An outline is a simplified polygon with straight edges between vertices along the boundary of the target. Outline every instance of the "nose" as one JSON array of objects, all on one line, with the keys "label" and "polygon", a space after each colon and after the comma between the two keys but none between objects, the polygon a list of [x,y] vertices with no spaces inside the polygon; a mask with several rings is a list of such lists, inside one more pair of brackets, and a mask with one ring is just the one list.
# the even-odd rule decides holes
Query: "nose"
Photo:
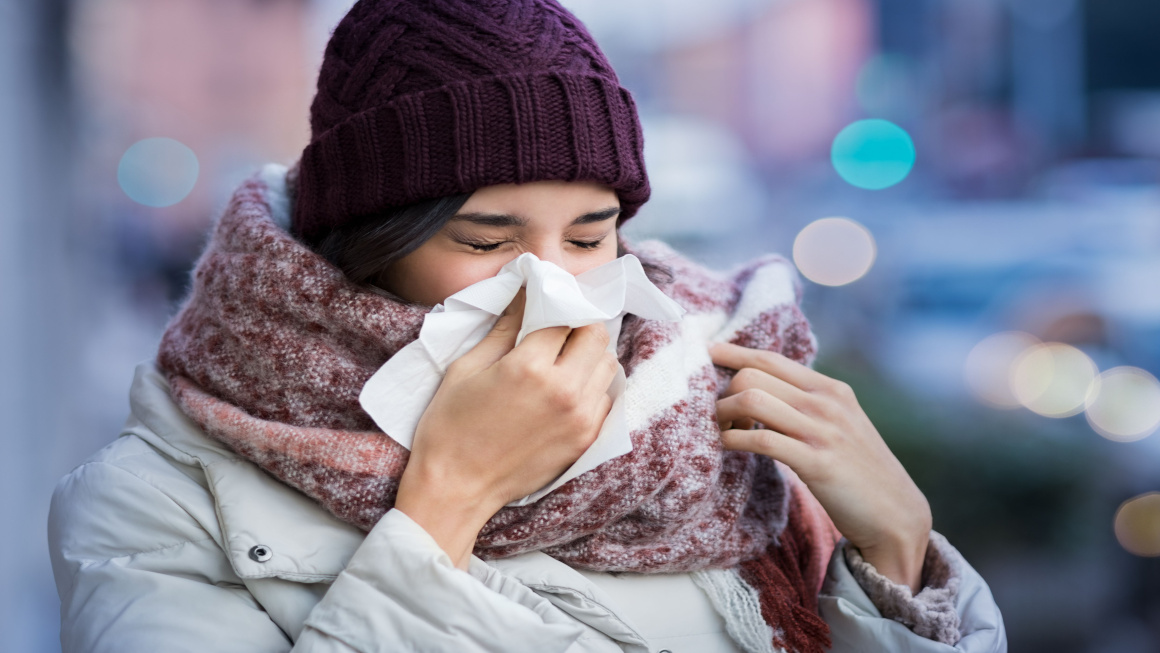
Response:
[{"label": "nose", "polygon": [[532,247],[528,250],[538,258],[543,261],[550,262],[564,269],[567,269],[566,261],[562,247],[549,245],[537,245]]}]

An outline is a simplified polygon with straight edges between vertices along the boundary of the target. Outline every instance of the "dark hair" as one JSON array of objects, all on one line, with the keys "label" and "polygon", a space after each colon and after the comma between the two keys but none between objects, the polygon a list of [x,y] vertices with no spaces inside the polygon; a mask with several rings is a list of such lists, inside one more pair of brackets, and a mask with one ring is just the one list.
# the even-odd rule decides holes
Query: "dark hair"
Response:
[{"label": "dark hair", "polygon": [[316,242],[305,243],[341,270],[355,283],[367,283],[381,288],[384,274],[390,264],[408,255],[437,233],[460,210],[472,193],[464,193],[414,203],[379,215],[373,215],[358,219],[324,233]]},{"label": "dark hair", "polygon": [[[465,193],[417,202],[382,214],[360,218],[327,232],[314,242],[306,242],[313,250],[337,267],[355,283],[371,285],[385,291],[385,274],[390,264],[408,255],[437,233],[465,204],[471,193]],[[642,260],[643,269],[650,280],[657,284],[670,283],[673,279],[672,272],[665,267]],[[617,256],[623,256],[627,252],[617,226]]]}]

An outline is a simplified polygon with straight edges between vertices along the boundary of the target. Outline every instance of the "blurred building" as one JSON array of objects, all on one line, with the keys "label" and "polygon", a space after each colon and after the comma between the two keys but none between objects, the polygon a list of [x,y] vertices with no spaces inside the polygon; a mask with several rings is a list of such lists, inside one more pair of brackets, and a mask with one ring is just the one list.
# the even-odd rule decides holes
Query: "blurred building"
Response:
[{"label": "blurred building", "polygon": [[[81,178],[86,195],[94,200],[93,220],[115,240],[109,244],[125,262],[133,282],[147,285],[159,276],[165,282],[164,293],[171,302],[179,296],[188,264],[200,246],[203,233],[233,187],[264,161],[292,162],[310,137],[306,111],[312,96],[318,58],[309,37],[314,13],[306,0],[79,0],[75,3],[70,38],[77,91],[85,110],[77,113],[83,139]],[[193,149],[201,169],[190,196],[173,206],[158,208],[139,205],[126,196],[111,173],[130,144],[149,137],[173,138]]]},{"label": "blurred building", "polygon": [[[1113,517],[1122,500],[1160,487],[1160,433],[1129,443],[1100,437],[1081,414],[1059,419],[981,404],[964,383],[964,366],[974,347],[990,335],[1012,331],[1078,347],[1102,370],[1130,365],[1160,376],[1160,45],[1160,3],[1140,0],[561,0],[589,26],[641,108],[653,197],[627,228],[633,237],[663,237],[700,260],[725,268],[769,250],[791,255],[801,230],[821,218],[843,216],[863,225],[876,245],[872,268],[856,281],[835,288],[806,281],[804,308],[821,340],[821,368],[854,384],[868,413],[935,505],[936,523],[987,576],[1008,618],[1013,650],[1133,653],[1160,650],[1160,559],[1127,553],[1113,534]],[[115,436],[127,411],[126,391],[134,364],[152,355],[210,223],[236,183],[265,161],[292,162],[308,139],[308,110],[323,44],[353,0],[10,0],[0,6],[0,82],[14,90],[0,98],[0,171],[0,424],[15,453],[0,460],[5,519],[21,537],[5,540],[0,555],[9,582],[0,594],[0,650],[47,651],[56,648],[56,606],[43,544],[47,497],[56,478]],[[842,127],[862,118],[888,119],[908,132],[916,149],[914,169],[904,181],[881,191],[853,187],[834,171],[830,145]],[[148,137],[172,137],[192,149],[199,165],[192,193],[172,206],[150,207],[132,200],[118,183],[118,163],[133,144]]]}]

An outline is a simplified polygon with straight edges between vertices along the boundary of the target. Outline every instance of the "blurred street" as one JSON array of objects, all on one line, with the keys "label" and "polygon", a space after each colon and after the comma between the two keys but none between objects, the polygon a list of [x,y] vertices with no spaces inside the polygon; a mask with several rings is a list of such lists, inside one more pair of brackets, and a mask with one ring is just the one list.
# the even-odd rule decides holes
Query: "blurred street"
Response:
[{"label": "blurred street", "polygon": [[[935,525],[989,581],[1006,619],[1011,650],[1034,653],[1155,653],[1160,647],[1160,213],[1160,2],[1140,0],[560,0],[586,23],[640,107],[653,197],[624,229],[630,239],[659,238],[712,267],[728,268],[770,251],[792,258],[804,278],[804,310],[820,342],[817,369],[851,383],[870,417],[932,503]],[[0,0],[0,279],[0,432],[7,446],[0,460],[0,576],[0,651],[58,652],[59,605],[48,559],[45,525],[52,488],[58,478],[117,436],[126,415],[133,367],[154,354],[160,335],[186,290],[188,273],[215,216],[236,184],[268,161],[292,164],[309,138],[308,112],[323,46],[352,0]]]}]

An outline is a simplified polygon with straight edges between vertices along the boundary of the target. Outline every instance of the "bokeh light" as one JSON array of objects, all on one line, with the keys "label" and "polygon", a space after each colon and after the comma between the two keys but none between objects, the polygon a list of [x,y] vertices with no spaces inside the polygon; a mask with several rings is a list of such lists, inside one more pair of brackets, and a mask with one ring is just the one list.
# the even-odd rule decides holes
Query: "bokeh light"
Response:
[{"label": "bokeh light", "polygon": [[165,207],[181,202],[192,190],[199,175],[199,163],[196,155],[189,147],[174,139],[161,137],[143,139],[130,146],[122,156],[117,171],[118,183],[126,194],[137,203],[152,207]]},{"label": "bokeh light", "polygon": [[1086,418],[1095,431],[1108,439],[1124,442],[1138,440],[1148,436],[1160,428],[1160,381],[1146,371],[1135,367],[1122,366],[1109,369],[1100,375],[1098,389],[1089,397],[1086,408]]},{"label": "bokeh light", "polygon": [[834,168],[843,179],[852,185],[863,189],[878,190],[893,186],[906,178],[914,166],[916,155],[915,146],[906,131],[890,121],[877,119],[855,121],[839,132],[832,144],[831,157]]},{"label": "bokeh light", "polygon": [[829,286],[841,286],[860,279],[870,270],[876,257],[876,246],[873,235],[862,225],[846,217],[830,217],[814,221],[801,230],[795,239],[793,247],[794,262],[803,275],[816,283]]},{"label": "bokeh light", "polygon": [[966,359],[964,367],[964,378],[970,391],[983,402],[994,407],[1006,409],[1018,408],[1022,405],[1011,388],[1012,367],[1017,358],[1025,351],[1042,343],[1029,333],[1011,331],[993,334],[982,340],[971,350]]},{"label": "bokeh light", "polygon": [[1018,356],[1011,367],[1010,388],[1021,405],[1040,415],[1059,418],[1077,414],[1083,410],[1089,394],[1098,388],[1098,368],[1088,356],[1075,347],[1060,343],[1045,343],[1030,347]]},{"label": "bokeh light", "polygon": [[1146,557],[1160,556],[1160,492],[1149,492],[1125,501],[1117,510],[1114,520],[1114,530],[1117,540],[1124,549],[1133,554]]}]

